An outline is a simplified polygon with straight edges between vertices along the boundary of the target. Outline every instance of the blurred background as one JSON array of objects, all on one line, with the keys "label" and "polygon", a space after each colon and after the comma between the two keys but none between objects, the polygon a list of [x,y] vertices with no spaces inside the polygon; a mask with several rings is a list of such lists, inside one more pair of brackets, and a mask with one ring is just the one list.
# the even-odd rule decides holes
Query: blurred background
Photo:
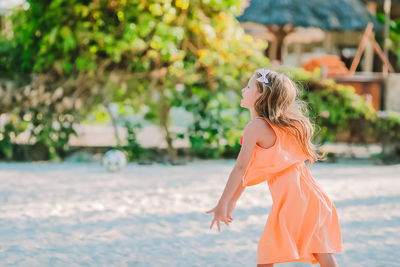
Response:
[{"label": "blurred background", "polygon": [[[225,232],[222,236],[206,233],[210,217],[198,215],[216,203],[240,148],[239,142],[243,129],[250,119],[248,110],[240,107],[241,91],[257,68],[264,67],[285,73],[299,85],[301,97],[309,106],[308,114],[315,127],[313,141],[319,151],[328,153],[324,163],[317,164],[315,172],[338,207],[343,223],[346,252],[338,260],[345,266],[396,266],[397,262],[390,252],[400,248],[398,240],[400,197],[399,181],[400,149],[400,0],[275,1],[263,0],[40,0],[0,0],[0,174],[5,190],[0,191],[3,219],[0,231],[5,237],[2,260],[11,266],[113,265],[118,266],[217,266],[227,262],[232,266],[253,266],[255,261],[256,244],[272,202],[269,197],[264,201],[266,188],[254,189],[237,210],[237,216],[246,222],[232,227],[239,240]],[[67,222],[77,228],[60,229]],[[107,173],[101,165],[110,170],[114,169],[121,172]],[[294,263],[281,266],[309,266]],[[39,240],[48,238],[48,246]],[[357,248],[360,242],[369,248]],[[65,242],[71,247],[59,246]],[[250,229],[248,237],[244,229]]]},{"label": "blurred background", "polygon": [[[202,158],[235,157],[240,147],[238,142],[243,128],[249,119],[249,112],[239,107],[240,91],[256,68],[263,66],[287,73],[302,87],[302,96],[310,105],[310,117],[316,124],[315,142],[319,145],[341,143],[331,154],[343,153],[349,144],[360,145],[358,151],[370,146],[376,158],[392,160],[399,157],[399,135],[400,87],[399,82],[400,52],[400,5],[396,0],[389,4],[385,14],[385,1],[309,1],[298,6],[297,1],[210,1],[204,2],[174,1],[0,1],[1,30],[0,49],[0,158],[4,160],[28,161],[64,159],[74,154],[101,154],[111,148],[126,150],[129,160],[143,163],[160,162],[182,163],[193,157]],[[372,23],[371,38],[364,38],[368,22]],[[350,149],[349,156],[356,152]],[[356,57],[358,49],[361,57]]]}]

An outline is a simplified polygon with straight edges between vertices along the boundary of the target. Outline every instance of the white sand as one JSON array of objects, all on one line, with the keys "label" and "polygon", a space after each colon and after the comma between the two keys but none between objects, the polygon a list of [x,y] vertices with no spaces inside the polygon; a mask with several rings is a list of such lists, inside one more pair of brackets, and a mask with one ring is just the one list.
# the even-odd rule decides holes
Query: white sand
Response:
[{"label": "white sand", "polygon": [[[146,166],[129,164],[123,173],[109,174],[100,166],[94,163],[0,163],[0,266],[206,266],[256,266],[256,252],[258,240],[263,230],[272,202],[266,183],[246,188],[232,216],[234,220],[230,226],[221,223],[222,231],[218,233],[217,228],[209,229],[212,217],[203,212],[214,207],[220,196],[233,165],[233,160],[193,162],[181,167],[157,164]],[[400,165],[384,166],[316,163],[312,170],[313,176],[334,202],[339,214],[345,251],[335,255],[340,266],[361,267],[368,266],[379,267],[400,266],[397,255],[400,250]],[[308,263],[293,263],[275,264],[275,266],[312,266]]]}]

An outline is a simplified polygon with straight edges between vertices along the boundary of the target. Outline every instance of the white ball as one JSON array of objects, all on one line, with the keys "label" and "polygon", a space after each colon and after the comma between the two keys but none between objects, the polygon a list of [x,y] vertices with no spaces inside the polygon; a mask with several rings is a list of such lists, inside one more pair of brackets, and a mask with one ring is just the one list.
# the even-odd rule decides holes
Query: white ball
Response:
[{"label": "white ball", "polygon": [[103,157],[102,162],[107,171],[112,172],[120,171],[126,166],[127,160],[125,155],[122,151],[116,150],[108,150]]}]

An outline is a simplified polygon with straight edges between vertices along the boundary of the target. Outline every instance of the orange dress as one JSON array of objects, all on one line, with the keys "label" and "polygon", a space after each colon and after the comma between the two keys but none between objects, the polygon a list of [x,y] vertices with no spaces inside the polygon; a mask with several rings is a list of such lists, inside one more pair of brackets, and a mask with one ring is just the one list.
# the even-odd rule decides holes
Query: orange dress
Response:
[{"label": "orange dress", "polygon": [[[308,158],[294,137],[263,117],[257,117],[265,120],[274,130],[276,137],[275,144],[268,148],[264,148],[256,144],[252,155],[242,180],[243,186],[252,186],[267,181],[273,202],[264,230],[258,243],[257,254],[257,264],[292,262],[309,262],[313,264],[319,263],[312,253],[338,253],[343,251],[341,232],[337,213],[333,203],[314,179],[304,161]],[[240,143],[242,144],[242,137]]]}]

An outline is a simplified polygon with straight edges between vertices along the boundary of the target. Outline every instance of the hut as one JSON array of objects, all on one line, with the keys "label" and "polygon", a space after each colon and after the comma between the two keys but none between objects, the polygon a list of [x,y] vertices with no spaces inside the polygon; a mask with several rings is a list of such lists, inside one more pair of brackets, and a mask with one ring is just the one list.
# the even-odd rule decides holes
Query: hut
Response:
[{"label": "hut", "polygon": [[[267,40],[269,45],[265,53],[271,60],[278,60],[286,65],[300,66],[306,61],[320,55],[337,55],[349,69],[357,50],[358,46],[368,23],[372,21],[374,32],[383,32],[384,28],[376,19],[374,11],[381,6],[383,1],[339,0],[334,1],[314,0],[285,0],[281,1],[263,0],[250,0],[238,19],[245,31],[255,37]],[[372,102],[376,110],[385,109],[384,78],[381,73],[372,73],[374,50],[368,46],[364,53],[362,61],[357,70],[370,71],[365,73],[358,72],[354,76],[340,77],[334,79],[339,83],[353,85],[357,93],[364,96],[367,100]]]},{"label": "hut", "polygon": [[[362,2],[358,0],[340,0],[332,1],[310,0],[286,0],[282,1],[264,0],[251,0],[247,5],[243,12],[237,19],[243,26],[248,33],[257,32],[259,36],[264,35],[264,39],[268,40],[271,44],[264,53],[269,57],[281,61],[284,48],[285,40],[292,34],[292,40],[298,43],[302,43],[323,42],[324,51],[331,54],[334,44],[334,35],[330,32],[356,32],[357,37],[361,38],[362,32],[368,23],[373,21],[375,30],[382,30],[382,26],[380,25]],[[301,45],[294,49],[301,53]]]}]

